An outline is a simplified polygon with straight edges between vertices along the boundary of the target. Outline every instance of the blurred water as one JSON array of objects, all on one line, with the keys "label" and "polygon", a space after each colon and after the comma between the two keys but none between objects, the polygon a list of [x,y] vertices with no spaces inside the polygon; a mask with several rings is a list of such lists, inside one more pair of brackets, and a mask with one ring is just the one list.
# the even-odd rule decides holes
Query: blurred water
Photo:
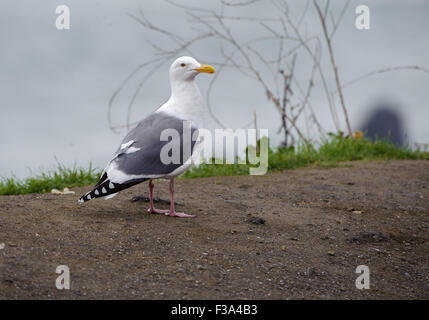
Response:
[{"label": "blurred water", "polygon": [[[0,7],[0,136],[0,176],[16,175],[24,177],[55,165],[55,157],[65,165],[86,165],[91,161],[98,167],[104,167],[125,133],[116,136],[107,128],[107,103],[112,93],[131,70],[151,57],[151,50],[146,37],[168,47],[168,41],[147,32],[128,17],[125,13],[137,13],[140,8],[151,20],[186,36],[191,32],[181,11],[163,2],[130,0],[122,1],[42,1],[2,0]],[[361,2],[352,1],[334,41],[335,52],[342,80],[346,81],[378,68],[399,65],[421,65],[428,68],[429,36],[429,2],[425,0],[402,1],[398,0],[382,0],[370,3],[371,13],[371,31],[357,31],[354,26],[354,8]],[[402,118],[406,133],[411,142],[429,142],[428,75],[407,71],[373,77],[344,90],[354,130],[358,129],[375,105],[381,100],[392,106]],[[217,115],[230,127],[237,128],[252,119],[252,110],[257,109],[259,128],[269,128],[273,145],[281,141],[276,134],[279,124],[277,113],[268,101],[258,84],[244,78],[235,70],[227,70],[219,80],[213,94],[213,106]],[[169,97],[168,64],[160,68],[139,96],[132,117],[139,120],[163,103]],[[334,126],[322,93],[315,91],[312,97],[320,121],[326,129],[333,130]],[[69,5],[71,12],[71,30],[60,31],[55,28],[55,7],[60,4]],[[132,84],[120,97],[113,114],[117,124],[124,123],[127,105],[133,90]],[[203,62],[222,59],[217,57],[218,43],[211,43],[196,48],[196,58]],[[268,4],[263,1],[242,13],[251,16],[273,16],[276,12],[267,10]],[[239,39],[247,39],[255,34],[253,28],[240,28],[234,35]],[[210,75],[200,75],[198,81],[201,88],[206,90]],[[304,1],[294,0],[292,10],[300,10]],[[206,126],[212,130],[218,126],[207,116]],[[318,27],[318,21],[314,18],[308,25],[309,29]],[[343,2],[335,2],[333,6],[340,6]],[[217,6],[214,0],[209,6]],[[267,54],[273,49],[266,47]]]}]

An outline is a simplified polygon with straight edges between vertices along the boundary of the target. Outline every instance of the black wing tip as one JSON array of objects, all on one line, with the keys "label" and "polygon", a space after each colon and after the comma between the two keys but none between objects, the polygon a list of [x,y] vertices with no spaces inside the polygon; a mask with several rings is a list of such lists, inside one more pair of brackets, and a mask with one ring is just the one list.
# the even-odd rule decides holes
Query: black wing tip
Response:
[{"label": "black wing tip", "polygon": [[118,192],[124,189],[128,188],[144,181],[148,180],[146,177],[141,179],[136,179],[123,184],[116,183],[112,183],[109,179],[106,180],[101,183],[96,184],[92,190],[88,192],[84,195],[78,200],[79,203],[83,203],[95,198],[104,197]]},{"label": "black wing tip", "polygon": [[101,183],[99,183],[90,191],[86,193],[86,194],[79,198],[78,203],[83,203],[95,198],[97,198],[107,196],[118,192],[117,184],[111,183],[110,180],[106,180]]},{"label": "black wing tip", "polygon": [[83,203],[88,201],[92,199],[92,196],[91,198],[87,198],[87,197],[90,193],[89,191],[88,193],[80,197],[78,201],[79,203]]}]

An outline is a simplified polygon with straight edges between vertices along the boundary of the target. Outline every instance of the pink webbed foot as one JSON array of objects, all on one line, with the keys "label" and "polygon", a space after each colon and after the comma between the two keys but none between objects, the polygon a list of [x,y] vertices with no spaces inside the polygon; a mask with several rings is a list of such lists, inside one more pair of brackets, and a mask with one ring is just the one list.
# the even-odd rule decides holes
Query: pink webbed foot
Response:
[{"label": "pink webbed foot", "polygon": [[170,211],[169,210],[165,210],[153,208],[149,208],[147,211],[150,213],[159,214],[166,214]]},{"label": "pink webbed foot", "polygon": [[194,218],[195,216],[196,215],[192,215],[186,214],[182,212],[178,212],[174,211],[172,212],[168,211],[168,212],[164,214],[171,217],[191,218]]}]

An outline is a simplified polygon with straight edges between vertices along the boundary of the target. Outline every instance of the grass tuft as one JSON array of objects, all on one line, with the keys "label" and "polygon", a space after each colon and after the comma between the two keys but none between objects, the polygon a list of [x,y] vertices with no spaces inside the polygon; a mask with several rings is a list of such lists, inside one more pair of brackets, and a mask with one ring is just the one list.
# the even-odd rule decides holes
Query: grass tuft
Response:
[{"label": "grass tuft", "polygon": [[35,193],[42,193],[49,192],[53,189],[62,189],[66,187],[76,187],[90,185],[96,183],[100,177],[100,171],[93,168],[90,163],[89,168],[75,167],[67,168],[60,164],[58,164],[56,169],[41,173],[41,174],[35,177],[29,177],[24,180],[20,180],[14,177],[0,179],[0,195],[11,195]]},{"label": "grass tuft", "polygon": [[[389,141],[378,139],[374,141],[364,138],[355,139],[341,135],[329,134],[327,139],[322,141],[319,147],[302,144],[295,147],[279,148],[275,150],[269,149],[268,164],[268,171],[277,171],[309,166],[311,165],[326,168],[331,168],[337,166],[340,162],[362,160],[414,159],[429,160],[429,152],[414,151],[406,147],[399,147]],[[216,165],[209,163],[205,163],[197,167],[193,167],[182,176],[184,178],[196,178],[212,176],[220,176],[245,175],[249,173],[250,164],[230,164]]]}]

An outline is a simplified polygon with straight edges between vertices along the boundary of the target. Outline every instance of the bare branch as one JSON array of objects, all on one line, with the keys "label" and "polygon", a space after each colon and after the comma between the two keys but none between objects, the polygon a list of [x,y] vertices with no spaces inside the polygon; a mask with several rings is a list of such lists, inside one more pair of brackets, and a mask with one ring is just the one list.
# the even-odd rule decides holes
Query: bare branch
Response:
[{"label": "bare branch", "polygon": [[307,13],[309,8],[310,0],[307,0],[303,11],[299,20],[298,21],[297,27],[300,28],[301,25],[304,20],[305,17]]},{"label": "bare branch", "polygon": [[[279,19],[275,18],[267,18],[255,17],[235,16],[229,16],[219,15],[217,16],[221,16],[223,20],[231,20],[244,21],[263,22],[272,22],[279,21]],[[206,19],[213,19],[215,17],[212,15],[201,15],[199,16],[201,19],[205,19],[207,20],[205,21],[210,21]]]},{"label": "bare branch", "polygon": [[112,123],[111,112],[113,104],[117,96],[123,89],[130,80],[140,71],[146,67],[161,60],[163,58],[157,58],[152,60],[151,60],[138,66],[126,77],[119,87],[115,90],[110,99],[108,105],[108,112],[107,114],[109,127],[112,132],[116,134],[120,133],[114,129],[116,128]]},{"label": "bare branch", "polygon": [[328,85],[323,71],[321,67],[320,63],[314,53],[310,48],[307,43],[303,38],[299,30],[289,15],[289,11],[285,10],[283,12],[290,26],[291,26],[299,41],[310,56],[313,60],[313,61],[317,63],[317,66],[319,73],[320,78],[322,82],[323,87],[330,109],[333,120],[337,131],[341,131],[340,130],[339,122],[334,103],[331,98],[330,90]]},{"label": "bare branch", "polygon": [[250,0],[242,2],[238,2],[234,3],[228,2],[224,0],[221,0],[222,4],[226,6],[232,6],[230,7],[241,6],[247,6],[255,3],[261,0]]},{"label": "bare branch", "polygon": [[164,64],[164,61],[161,61],[161,62],[157,64],[147,73],[143,79],[138,85],[130,101],[127,112],[126,126],[128,131],[130,128],[130,124],[131,110],[134,104],[136,98],[146,82],[159,67],[163,64]]},{"label": "bare branch", "polygon": [[[367,73],[347,82],[343,83],[341,86],[343,89],[360,81],[376,75],[385,73],[390,72],[398,71],[409,70],[419,71],[424,73],[429,74],[429,70],[423,67],[419,66],[398,66],[394,67],[390,67],[386,68],[378,69],[374,71]],[[335,90],[335,94],[339,93]]]},{"label": "bare branch", "polygon": [[165,35],[172,39],[175,42],[180,45],[181,43],[185,41],[184,39],[177,35],[173,33],[163,29],[157,27],[151,23],[149,21],[145,16],[143,12],[141,10],[140,13],[141,17],[138,17],[132,14],[128,13],[127,15],[134,20],[146,28],[151,29],[157,32]]},{"label": "bare branch", "polygon": [[184,9],[190,11],[203,12],[207,12],[212,14],[215,13],[213,10],[203,8],[199,7],[196,7],[184,5],[177,3],[171,0],[163,0],[166,2],[176,7]]},{"label": "bare branch", "polygon": [[352,133],[350,124],[347,111],[345,104],[344,99],[341,88],[337,67],[335,63],[333,51],[331,43],[331,39],[328,34],[327,28],[326,21],[316,0],[313,0],[314,5],[319,15],[320,20],[323,28],[323,31],[329,52],[331,63],[334,73],[338,92],[346,123],[349,136],[352,136]]},{"label": "bare branch", "polygon": [[333,29],[330,34],[329,37],[331,39],[332,39],[338,28],[342,20],[347,9],[349,5],[351,0],[347,0],[343,8],[337,21],[335,21],[334,19],[332,14],[333,24]]}]

